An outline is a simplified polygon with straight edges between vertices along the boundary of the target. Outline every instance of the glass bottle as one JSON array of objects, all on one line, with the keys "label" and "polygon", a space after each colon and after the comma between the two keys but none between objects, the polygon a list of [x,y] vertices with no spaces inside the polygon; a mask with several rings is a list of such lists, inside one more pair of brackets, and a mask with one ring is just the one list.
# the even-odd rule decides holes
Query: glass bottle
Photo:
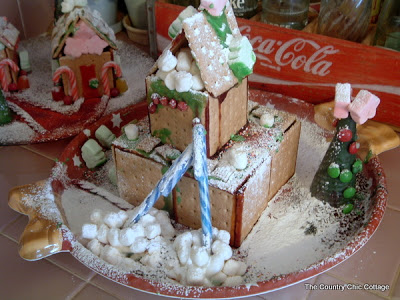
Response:
[{"label": "glass bottle", "polygon": [[374,40],[374,45],[389,48],[395,50],[400,51],[400,0],[385,0],[378,20],[376,34]]},{"label": "glass bottle", "polygon": [[231,4],[235,15],[237,17],[249,19],[250,18],[257,14],[258,10],[258,0],[231,0]]},{"label": "glass bottle", "polygon": [[318,19],[317,32],[324,35],[337,38],[358,42],[361,42],[365,37],[367,33],[371,15],[372,0],[321,0],[321,8]]},{"label": "glass bottle", "polygon": [[261,19],[262,22],[282,27],[300,30],[306,26],[308,22],[309,0],[263,0],[262,5],[263,9]]}]

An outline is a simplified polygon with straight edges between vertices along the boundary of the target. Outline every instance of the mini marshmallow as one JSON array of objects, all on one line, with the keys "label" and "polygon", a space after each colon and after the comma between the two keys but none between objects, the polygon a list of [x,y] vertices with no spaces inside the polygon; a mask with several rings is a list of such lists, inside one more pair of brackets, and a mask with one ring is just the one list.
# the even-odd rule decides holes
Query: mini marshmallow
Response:
[{"label": "mini marshmallow", "polygon": [[200,91],[204,89],[204,83],[201,77],[200,78],[200,74],[197,74],[192,76],[192,83],[193,81],[192,88],[193,90]]},{"label": "mini marshmallow", "polygon": [[109,226],[111,228],[117,228],[122,226],[125,220],[123,220],[124,216],[116,212],[110,212],[105,215],[103,220],[105,224]]},{"label": "mini marshmallow", "polygon": [[150,241],[150,242],[147,248],[148,253],[151,255],[157,252],[158,253],[160,253],[161,248],[161,244],[157,241]]},{"label": "mini marshmallow", "polygon": [[91,252],[97,256],[99,256],[101,253],[103,247],[100,242],[96,239],[92,239],[87,245],[87,247]]},{"label": "mini marshmallow", "polygon": [[121,245],[120,241],[119,240],[119,234],[120,230],[116,228],[110,228],[109,232],[108,230],[107,238],[110,245],[116,247],[120,247]]},{"label": "mini marshmallow", "polygon": [[192,231],[192,245],[200,247],[201,245],[202,247],[202,238],[203,240],[202,234],[203,236],[202,231],[196,230],[194,231]]},{"label": "mini marshmallow", "polygon": [[223,284],[223,286],[238,286],[242,284],[243,282],[243,278],[240,276],[234,276],[232,277],[228,277]]},{"label": "mini marshmallow", "polygon": [[177,57],[177,61],[176,70],[179,71],[185,71],[189,72],[191,67],[192,59],[192,55],[189,48],[182,48],[178,54]]},{"label": "mini marshmallow", "polygon": [[222,271],[224,273],[228,276],[235,276],[239,274],[241,269],[241,265],[238,261],[231,259],[230,259],[226,261]]},{"label": "mini marshmallow", "polygon": [[106,244],[108,243],[108,241],[107,237],[109,229],[107,225],[103,224],[100,224],[97,233],[97,238],[101,243]]},{"label": "mini marshmallow", "polygon": [[351,102],[351,93],[352,91],[351,86],[348,82],[344,84],[338,83],[335,88],[335,102],[334,111],[333,113],[335,118],[340,118],[338,119],[347,118],[349,113],[348,111],[348,107]]},{"label": "mini marshmallow", "polygon": [[132,245],[136,237],[133,229],[131,228],[125,228],[119,231],[119,239],[120,243],[122,246],[126,246],[128,247]]},{"label": "mini marshmallow", "polygon": [[149,226],[147,225],[154,224],[156,222],[156,218],[153,215],[147,214],[143,216],[142,216],[138,223],[142,225],[144,227]]},{"label": "mini marshmallow", "polygon": [[203,285],[204,280],[205,276],[205,269],[203,268],[198,267],[194,265],[189,265],[187,269],[186,276],[187,284],[196,286]]},{"label": "mini marshmallow", "polygon": [[206,272],[207,277],[209,277],[221,272],[224,266],[224,260],[222,256],[220,255],[212,255],[210,259],[209,263],[207,267]]},{"label": "mini marshmallow", "polygon": [[178,72],[174,70],[170,72],[169,72],[166,77],[164,81],[164,82],[166,86],[169,90],[175,90],[176,86],[176,81],[175,76],[177,73]]},{"label": "mini marshmallow", "polygon": [[170,220],[168,212],[167,212],[163,210],[158,210],[155,214],[154,216],[159,223],[161,225],[170,224],[171,221]]},{"label": "mini marshmallow", "polygon": [[273,115],[268,113],[265,113],[261,115],[260,120],[260,125],[264,127],[269,128],[273,126],[274,122],[274,117]]},{"label": "mini marshmallow", "polygon": [[175,74],[175,88],[177,92],[185,92],[189,91],[192,87],[193,83],[192,75],[189,73],[185,71],[180,71]]},{"label": "mini marshmallow", "polygon": [[160,69],[156,72],[156,76],[159,78],[163,81],[165,81],[166,76],[171,72],[166,72],[160,70]]},{"label": "mini marshmallow", "polygon": [[246,168],[248,163],[247,154],[246,152],[242,151],[232,148],[230,152],[230,164],[235,168],[238,170],[242,170]]},{"label": "mini marshmallow", "polygon": [[216,238],[226,244],[229,244],[230,240],[230,233],[225,230],[221,230],[217,233]]},{"label": "mini marshmallow", "polygon": [[83,238],[92,239],[96,238],[97,234],[97,225],[95,224],[83,224],[82,229],[82,236]]},{"label": "mini marshmallow", "polygon": [[361,90],[357,95],[353,101],[348,107],[352,118],[356,123],[361,124],[365,123],[369,119],[373,118],[375,116],[377,107],[380,103],[380,99],[378,97],[366,90]]},{"label": "mini marshmallow", "polygon": [[128,215],[126,211],[122,210],[121,209],[118,213],[118,217],[119,216],[122,223],[121,226],[118,227],[121,227],[123,225],[128,218]]},{"label": "mini marshmallow", "polygon": [[148,239],[152,239],[160,235],[161,233],[161,229],[160,225],[156,223],[157,224],[149,224],[149,225],[145,227],[145,234]]},{"label": "mini marshmallow", "polygon": [[140,261],[141,263],[150,267],[155,268],[159,265],[161,258],[159,254],[153,254],[151,255],[145,255]]},{"label": "mini marshmallow", "polygon": [[204,247],[193,246],[191,250],[190,256],[193,263],[199,267],[203,267],[207,265],[210,259],[210,257],[206,248]]},{"label": "mini marshmallow", "polygon": [[221,257],[225,260],[227,260],[231,258],[233,253],[231,247],[228,245],[219,240],[217,240],[213,242],[212,247],[212,252],[215,254],[221,255]]},{"label": "mini marshmallow", "polygon": [[161,55],[158,60],[158,67],[161,71],[168,72],[169,72],[175,68],[177,64],[177,59],[172,53],[169,49],[166,49]]},{"label": "mini marshmallow", "polygon": [[118,249],[114,247],[107,245],[104,247],[103,248],[101,254],[101,258],[107,262],[114,265],[118,265],[120,262],[122,258],[120,253]]},{"label": "mini marshmallow", "polygon": [[186,264],[190,256],[190,253],[192,241],[192,236],[191,232],[186,232],[182,234],[181,234],[177,237],[176,238],[173,245],[175,250],[176,250],[178,258],[181,264],[184,265]]},{"label": "mini marshmallow", "polygon": [[137,125],[133,124],[128,124],[124,129],[126,135],[129,141],[130,140],[134,140],[138,139],[139,135],[139,129]]},{"label": "mini marshmallow", "polygon": [[226,274],[225,274],[221,272],[220,272],[216,274],[210,279],[213,285],[215,286],[219,286],[223,284],[226,280],[227,278]]},{"label": "mini marshmallow", "polygon": [[164,237],[168,239],[170,239],[174,237],[176,233],[175,230],[175,228],[169,223],[165,223],[167,224],[162,224],[161,228],[161,232]]},{"label": "mini marshmallow", "polygon": [[134,242],[130,247],[130,249],[132,252],[133,253],[143,253],[147,248],[149,244],[149,241],[144,237],[137,237]]},{"label": "mini marshmallow", "polygon": [[103,212],[99,209],[94,209],[90,215],[90,221],[95,224],[101,224],[103,221]]},{"label": "mini marshmallow", "polygon": [[140,224],[135,224],[131,227],[133,230],[133,235],[136,237],[134,238],[141,237],[145,237],[145,232],[144,227]]}]

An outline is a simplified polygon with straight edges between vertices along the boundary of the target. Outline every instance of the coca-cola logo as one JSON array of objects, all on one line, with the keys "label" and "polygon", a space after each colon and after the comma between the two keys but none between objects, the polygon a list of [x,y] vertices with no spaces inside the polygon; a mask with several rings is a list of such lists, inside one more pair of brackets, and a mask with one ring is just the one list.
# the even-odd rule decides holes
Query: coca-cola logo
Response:
[{"label": "coca-cola logo", "polygon": [[320,76],[327,76],[330,72],[330,68],[333,64],[331,60],[325,59],[329,56],[339,52],[340,51],[333,46],[329,45],[322,47],[319,44],[312,40],[301,38],[295,38],[285,41],[273,39],[266,39],[261,36],[251,36],[251,26],[243,26],[239,28],[242,34],[248,38],[253,47],[260,65],[266,67],[279,71],[281,71],[283,67],[289,67],[294,70],[302,69],[305,72]]}]

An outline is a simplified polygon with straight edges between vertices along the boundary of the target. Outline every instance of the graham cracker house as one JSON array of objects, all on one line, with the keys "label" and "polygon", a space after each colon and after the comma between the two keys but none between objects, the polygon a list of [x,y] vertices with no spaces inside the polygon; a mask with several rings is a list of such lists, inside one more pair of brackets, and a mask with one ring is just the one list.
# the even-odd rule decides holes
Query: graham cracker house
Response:
[{"label": "graham cracker house", "polygon": [[[114,32],[102,18],[99,12],[90,10],[88,7],[75,7],[73,10],[61,16],[58,20],[52,32],[52,40],[51,44],[52,50],[53,70],[65,66],[71,69],[75,78],[78,97],[89,98],[96,98],[101,97],[104,93],[105,80],[104,76],[108,76],[107,82],[109,88],[113,88],[115,79],[113,73],[112,68],[107,68],[106,75],[102,76],[102,69],[107,62],[112,62],[118,60],[114,51],[117,50],[116,40]],[[62,74],[62,81],[65,95],[69,94],[70,87],[68,74]]]},{"label": "graham cracker house", "polygon": [[[8,21],[6,17],[0,17],[0,61],[3,61],[5,59],[9,59],[13,61],[17,65],[19,64],[19,60],[17,51],[19,42],[19,31]],[[4,77],[4,82],[2,77],[0,78],[2,82],[8,86],[11,82],[17,84],[18,72],[14,70],[9,65],[5,65],[3,70],[4,70],[0,76]],[[6,88],[2,87],[3,91]]]}]

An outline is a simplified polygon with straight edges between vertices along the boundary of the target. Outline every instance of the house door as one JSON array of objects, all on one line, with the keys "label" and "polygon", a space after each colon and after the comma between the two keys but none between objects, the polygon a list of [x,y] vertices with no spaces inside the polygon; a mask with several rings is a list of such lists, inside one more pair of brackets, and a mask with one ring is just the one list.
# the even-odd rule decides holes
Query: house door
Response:
[{"label": "house door", "polygon": [[[92,65],[84,66],[80,66],[80,70],[82,79],[82,90],[83,96],[85,99],[90,98],[97,98],[101,97],[99,92],[100,86],[100,78],[97,78],[96,73],[95,66],[94,64]],[[90,84],[91,81],[95,80],[97,79],[99,84],[97,88]]]}]

